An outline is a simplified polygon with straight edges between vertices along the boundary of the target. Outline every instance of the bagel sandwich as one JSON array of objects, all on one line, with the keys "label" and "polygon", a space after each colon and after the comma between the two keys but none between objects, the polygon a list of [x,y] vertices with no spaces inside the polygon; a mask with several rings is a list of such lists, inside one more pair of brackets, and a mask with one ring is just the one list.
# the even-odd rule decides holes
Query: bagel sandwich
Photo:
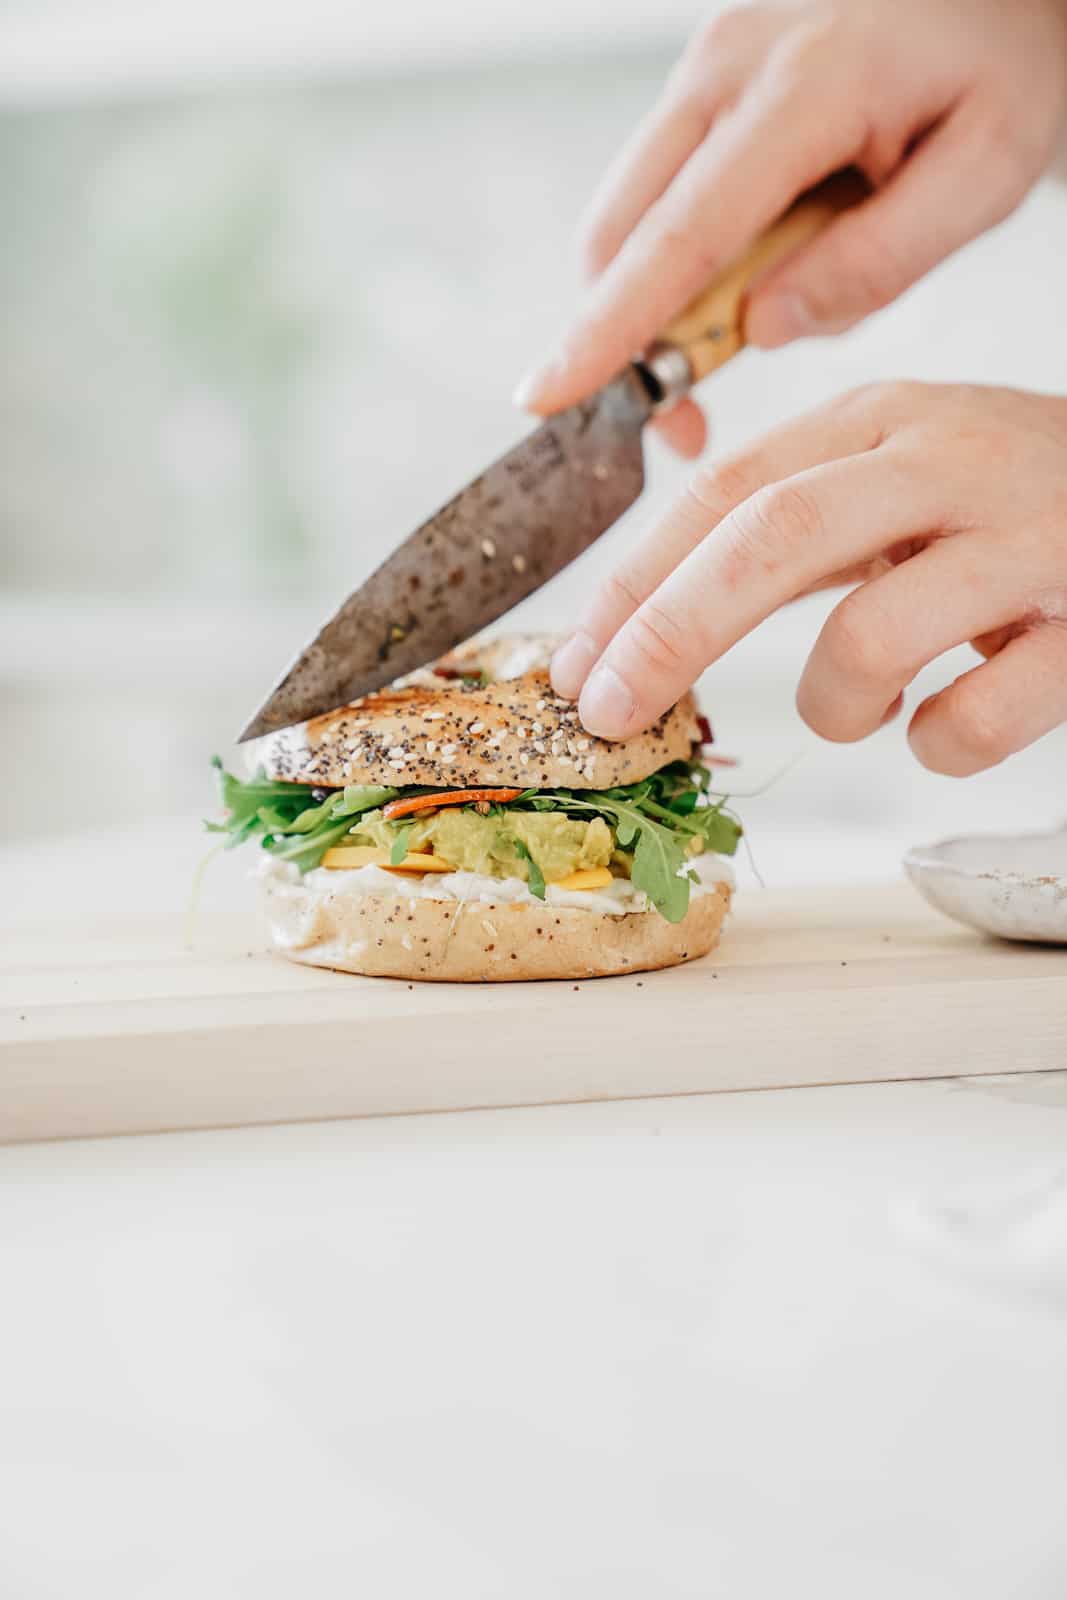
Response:
[{"label": "bagel sandwich", "polygon": [[547,670],[554,639],[516,637],[469,645],[433,666],[345,707],[258,741],[253,772],[244,780],[220,768],[224,821],[207,825],[233,843],[258,842],[264,852],[258,871],[274,948],[298,962],[371,976],[462,982],[587,978],[667,967],[704,955],[714,947],[729,907],[740,824],[711,791],[710,730],[689,693],[640,736],[619,743],[597,739],[582,729],[575,706],[552,691]]}]

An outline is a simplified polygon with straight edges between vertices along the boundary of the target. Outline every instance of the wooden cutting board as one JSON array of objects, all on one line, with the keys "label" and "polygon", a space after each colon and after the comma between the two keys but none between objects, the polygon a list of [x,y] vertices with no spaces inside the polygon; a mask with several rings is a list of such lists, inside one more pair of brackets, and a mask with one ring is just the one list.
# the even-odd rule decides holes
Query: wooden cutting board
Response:
[{"label": "wooden cutting board", "polygon": [[255,917],[204,920],[187,948],[179,916],[30,927],[6,941],[0,960],[0,1141],[803,1085],[1051,1069],[1067,1065],[1067,951],[989,941],[942,919],[904,885],[890,887],[750,893],[741,897],[721,951],[702,962],[656,974],[570,984],[447,986],[364,979],[299,967],[264,952]]}]

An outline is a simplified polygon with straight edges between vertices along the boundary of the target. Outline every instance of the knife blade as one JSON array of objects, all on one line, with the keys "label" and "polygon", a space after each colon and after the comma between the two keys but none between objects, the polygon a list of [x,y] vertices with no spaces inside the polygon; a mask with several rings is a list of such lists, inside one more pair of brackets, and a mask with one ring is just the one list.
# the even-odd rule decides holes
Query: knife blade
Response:
[{"label": "knife blade", "polygon": [[362,696],[442,655],[535,592],[593,543],[637,499],[644,485],[642,430],[654,403],[637,373],[630,369],[587,401],[552,417],[492,465],[409,536],[342,605],[286,673],[241,736],[241,742],[306,719]]},{"label": "knife blade", "polygon": [[839,173],[799,200],[724,273],[695,298],[644,356],[591,398],[549,419],[490,467],[411,534],[341,606],[283,676],[239,737],[241,743],[342,706],[441,656],[507,612],[568,565],[608,529],[638,499],[644,484],[642,430],[653,411],[674,401],[743,348],[745,297],[753,280],[814,235],[869,191],[858,173]]}]

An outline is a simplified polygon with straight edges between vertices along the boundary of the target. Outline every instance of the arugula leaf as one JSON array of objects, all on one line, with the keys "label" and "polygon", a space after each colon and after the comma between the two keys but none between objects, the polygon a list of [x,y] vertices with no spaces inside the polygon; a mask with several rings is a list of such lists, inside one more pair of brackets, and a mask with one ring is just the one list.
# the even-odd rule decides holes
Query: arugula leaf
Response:
[{"label": "arugula leaf", "polygon": [[541,900],[546,899],[546,889],[545,880],[541,869],[524,841],[516,836],[510,839],[519,856],[527,862],[528,868],[528,886],[532,895]]},{"label": "arugula leaf", "polygon": [[741,824],[720,806],[700,808],[694,815],[694,819],[698,824],[706,848],[720,854],[729,856],[735,853],[742,834]]},{"label": "arugula leaf", "polygon": [[615,827],[617,843],[622,850],[629,851],[635,847],[641,831],[640,824],[631,816],[614,811],[613,815],[615,819]]},{"label": "arugula leaf", "polygon": [[665,829],[653,825],[642,829],[638,838],[630,877],[636,887],[644,891],[661,915],[670,923],[680,922],[687,913],[690,897],[690,879],[684,872],[686,857],[683,849]]},{"label": "arugula leaf", "polygon": [[243,781],[226,771],[216,756],[214,763],[220,775],[220,786],[223,805],[227,813],[226,828],[231,831],[255,820],[261,806],[275,806],[291,819],[309,807],[314,791],[310,785],[282,783],[266,779],[260,771],[252,780]]},{"label": "arugula leaf", "polygon": [[320,829],[313,834],[263,838],[262,845],[279,859],[294,864],[303,874],[319,865],[326,851],[343,840],[350,833],[351,823],[346,817]]},{"label": "arugula leaf", "polygon": [[401,866],[408,852],[408,844],[414,824],[408,824],[397,828],[391,850],[389,863],[393,866]]},{"label": "arugula leaf", "polygon": [[218,756],[212,762],[218,772],[223,804],[227,813],[223,822],[206,824],[210,831],[227,835],[224,846],[229,850],[257,836],[262,847],[305,872],[318,865],[326,850],[350,833],[354,818],[395,798],[399,790],[382,786],[358,785],[327,793],[311,785],[269,779],[260,771],[247,781],[227,772]]},{"label": "arugula leaf", "polygon": [[333,815],[336,817],[357,815],[383,806],[400,795],[400,789],[383,786],[361,785],[351,785],[340,792],[340,798],[335,801]]}]

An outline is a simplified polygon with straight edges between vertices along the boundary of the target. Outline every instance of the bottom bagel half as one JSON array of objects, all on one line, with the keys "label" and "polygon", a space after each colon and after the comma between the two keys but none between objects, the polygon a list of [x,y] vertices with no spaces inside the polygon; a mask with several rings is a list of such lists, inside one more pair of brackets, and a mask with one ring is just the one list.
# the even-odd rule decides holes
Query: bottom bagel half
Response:
[{"label": "bottom bagel half", "polygon": [[444,982],[482,982],[583,979],[659,969],[703,957],[715,947],[730,904],[731,888],[723,882],[694,893],[684,919],[672,925],[653,909],[615,914],[569,906],[410,897],[406,895],[314,892],[267,884],[266,912],[274,947],[293,961],[369,976]]}]

